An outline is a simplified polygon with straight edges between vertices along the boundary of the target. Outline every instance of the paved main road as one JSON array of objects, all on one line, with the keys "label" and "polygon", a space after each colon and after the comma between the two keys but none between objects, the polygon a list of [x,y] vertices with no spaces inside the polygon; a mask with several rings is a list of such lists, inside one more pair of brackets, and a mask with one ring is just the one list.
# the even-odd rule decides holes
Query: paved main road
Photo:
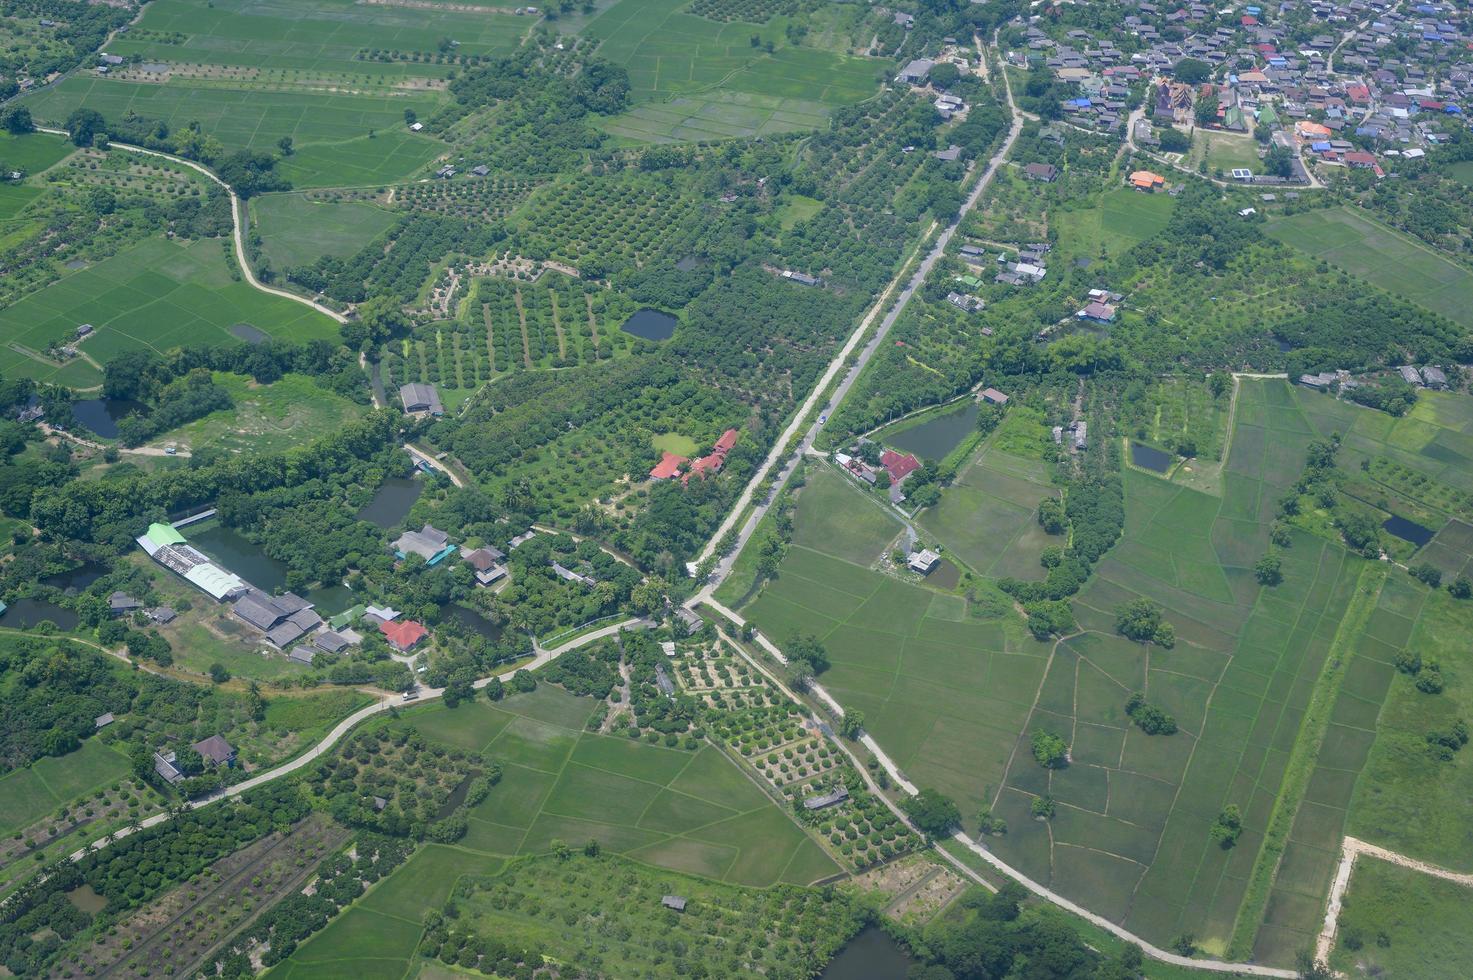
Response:
[{"label": "paved main road", "polygon": [[[698,557],[697,562],[707,561],[752,501],[756,490],[782,459],[781,465],[773,479],[773,491],[765,502],[756,502],[739,532],[736,545],[722,557],[691,604],[707,600],[732,569],[733,563],[756,529],[779,488],[785,484],[797,462],[813,444],[822,423],[814,420],[800,443],[784,461],[784,451],[849,358],[882,307],[878,302],[856,329],[822,375],[732,509]],[[945,252],[961,221],[971,212],[1004,163],[1022,128],[1023,118],[1014,101],[1009,81],[1004,71],[1005,92],[1013,120],[1007,136],[956,214],[896,297],[894,303],[825,404],[821,417],[831,414],[844,399],[913,297]],[[894,281],[881,295],[888,295],[894,286]]]},{"label": "paved main road", "polygon": [[[196,809],[235,797],[301,769],[324,755],[351,730],[366,719],[397,707],[410,707],[442,697],[445,689],[420,688],[418,698],[406,703],[400,694],[386,695],[342,720],[321,740],[301,755],[279,766],[212,794],[185,803],[186,809]],[[568,651],[615,634],[622,629],[647,625],[647,620],[632,618],[593,631],[552,649],[539,649],[531,660],[499,674],[479,679],[472,685],[477,691],[488,686],[494,677],[507,684],[518,670],[536,670]],[[90,851],[102,850],[114,841],[130,835],[136,828],[125,828],[72,853],[68,859],[78,861]],[[139,822],[136,829],[144,829],[155,826],[171,818],[173,814],[167,811],[155,814]]]}]

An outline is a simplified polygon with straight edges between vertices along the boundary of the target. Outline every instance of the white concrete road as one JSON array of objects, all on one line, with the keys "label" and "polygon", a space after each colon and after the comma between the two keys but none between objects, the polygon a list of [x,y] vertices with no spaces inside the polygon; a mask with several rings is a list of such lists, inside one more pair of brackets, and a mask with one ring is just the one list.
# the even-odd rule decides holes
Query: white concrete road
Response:
[{"label": "white concrete road", "polygon": [[[1006,139],[989,162],[952,222],[944,230],[896,297],[894,303],[825,404],[821,417],[831,414],[844,399],[913,297],[944,253],[962,220],[976,205],[1005,161],[1020,132],[1024,121],[1016,108],[1007,76],[1003,73],[1007,98],[1013,119]],[[750,481],[733,508],[697,558],[698,563],[708,559],[753,500],[756,488],[768,477],[833,380],[845,366],[881,308],[881,304],[904,273],[903,269],[836,355]],[[756,502],[739,532],[736,546],[723,556],[692,603],[707,599],[730,572],[734,561],[756,529],[776,493],[786,482],[798,461],[813,443],[823,423],[814,419],[800,443],[773,476],[774,491],[766,501]]]},{"label": "white concrete road", "polygon": [[[287,762],[213,794],[190,801],[184,806],[188,809],[196,809],[235,797],[306,767],[331,749],[359,724],[369,718],[397,707],[406,709],[441,697],[445,689],[419,688],[418,698],[406,702],[401,694],[386,694],[378,701],[361,709],[339,722],[324,738],[300,755]],[[576,638],[556,648],[538,651],[533,659],[509,670],[477,680],[472,686],[477,690],[485,688],[495,676],[507,684],[518,670],[537,670],[566,652],[603,638],[617,634],[621,629],[645,625],[645,620],[630,618],[610,625]],[[135,829],[126,828],[72,853],[68,858],[73,861],[79,860],[89,852],[105,849],[112,841],[131,835]],[[171,819],[173,814],[167,811],[155,814],[139,822],[137,830],[152,827]]]}]

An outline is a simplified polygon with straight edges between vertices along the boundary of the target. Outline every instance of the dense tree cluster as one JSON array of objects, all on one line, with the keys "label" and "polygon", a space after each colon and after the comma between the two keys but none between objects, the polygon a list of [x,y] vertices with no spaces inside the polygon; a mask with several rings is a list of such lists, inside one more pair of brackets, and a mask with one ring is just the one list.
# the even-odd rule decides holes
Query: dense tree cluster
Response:
[{"label": "dense tree cluster", "polygon": [[926,788],[914,795],[906,796],[901,802],[901,807],[911,821],[923,832],[937,838],[946,837],[960,827],[961,815],[956,803],[948,797],[933,789]]},{"label": "dense tree cluster", "polygon": [[428,276],[431,267],[452,252],[475,255],[488,254],[507,234],[499,223],[473,222],[458,218],[417,212],[405,216],[383,236],[365,244],[358,252],[346,258],[323,256],[310,266],[295,267],[285,270],[285,278],[311,291],[320,292],[341,302],[358,303],[374,295],[392,297],[396,304],[411,302]]},{"label": "dense tree cluster", "polygon": [[1140,643],[1150,643],[1169,648],[1175,644],[1175,628],[1164,619],[1162,607],[1148,598],[1141,597],[1123,604],[1116,608],[1116,630],[1127,638]]},{"label": "dense tree cluster", "polygon": [[923,964],[911,969],[910,980],[997,980],[1017,976],[1087,980],[1133,980],[1141,974],[1143,959],[1140,949],[1132,944],[1113,957],[1105,957],[1088,947],[1062,914],[1047,908],[1024,908],[1027,892],[1017,883],[1008,881],[994,895],[976,887],[959,899],[964,915],[937,917],[912,944]]},{"label": "dense tree cluster", "polygon": [[259,942],[266,948],[260,959],[268,967],[287,959],[303,941],[323,928],[344,907],[363,894],[366,888],[387,875],[404,862],[413,850],[412,842],[361,831],[354,840],[355,858],[341,852],[328,858],[316,868],[312,895],[299,891],[288,895],[257,918],[244,933],[216,955],[211,973],[227,980],[248,980],[257,974],[250,957],[252,947]]},{"label": "dense tree cluster", "polygon": [[[74,863],[64,858],[21,886],[0,905],[0,961],[16,976],[43,974],[65,943],[90,926],[101,928],[121,913],[142,905],[167,888],[194,875],[218,859],[274,831],[283,831],[310,811],[295,784],[273,783],[231,802],[181,813],[163,824],[134,833]],[[81,910],[67,898],[67,893],[86,884],[106,900],[106,906],[95,916]]]},{"label": "dense tree cluster", "polygon": [[1126,713],[1146,735],[1171,735],[1176,733],[1178,728],[1174,717],[1155,705],[1149,703],[1142,692],[1133,692],[1127,701],[1125,707]]}]

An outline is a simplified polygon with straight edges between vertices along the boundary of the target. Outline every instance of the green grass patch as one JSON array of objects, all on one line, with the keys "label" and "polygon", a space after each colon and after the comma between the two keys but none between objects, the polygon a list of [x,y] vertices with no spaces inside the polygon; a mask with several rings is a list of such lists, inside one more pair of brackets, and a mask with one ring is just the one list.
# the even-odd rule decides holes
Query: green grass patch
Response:
[{"label": "green grass patch", "polygon": [[363,408],[345,397],[323,388],[308,375],[288,374],[270,385],[261,385],[242,375],[216,372],[214,381],[230,393],[234,407],[212,413],[151,440],[154,445],[174,444],[193,451],[207,446],[234,451],[280,451],[315,440],[362,414]]},{"label": "green grass patch", "polygon": [[57,366],[23,351],[43,351],[51,342],[73,337],[79,323],[92,323],[97,330],[81,347],[86,354],[104,364],[120,352],[143,349],[161,352],[188,343],[232,343],[241,340],[230,328],[247,324],[272,337],[297,341],[337,337],[337,325],[329,318],[301,304],[264,293],[233,279],[225,241],[176,242],[151,237],[87,269],[73,273],[0,311],[0,331],[11,345],[0,349],[0,372],[69,384],[99,383],[98,373],[77,361],[92,377],[76,377],[71,366]]},{"label": "green grass patch", "polygon": [[1473,951],[1465,940],[1473,931],[1473,893],[1465,886],[1426,875],[1414,870],[1363,856],[1357,860],[1341,913],[1330,965],[1348,975],[1383,976],[1416,980],[1473,975]]},{"label": "green grass patch", "polygon": [[344,258],[354,254],[388,230],[397,221],[394,214],[372,203],[352,201],[344,202],[312,201],[305,195],[294,193],[279,193],[259,196],[251,200],[250,209],[253,222],[262,239],[263,254],[278,272],[294,266],[307,266],[325,256]]},{"label": "green grass patch", "polygon": [[1343,206],[1329,209],[1309,211],[1273,220],[1267,226],[1268,233],[1283,242],[1363,278],[1374,285],[1405,298],[1466,327],[1473,326],[1473,273],[1439,254],[1435,250],[1359,212]]},{"label": "green grass patch", "polygon": [[18,170],[29,176],[41,173],[70,155],[76,148],[63,137],[41,133],[18,135],[0,132],[0,162],[6,171]]},{"label": "green grass patch", "polygon": [[698,446],[694,439],[678,433],[661,433],[652,437],[651,441],[654,449],[689,458],[696,453]]}]

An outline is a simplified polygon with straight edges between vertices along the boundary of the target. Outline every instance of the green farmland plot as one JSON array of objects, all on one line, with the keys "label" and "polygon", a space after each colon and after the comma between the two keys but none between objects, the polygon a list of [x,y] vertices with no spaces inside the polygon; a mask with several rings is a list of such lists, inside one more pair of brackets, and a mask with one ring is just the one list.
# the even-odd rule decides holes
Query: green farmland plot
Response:
[{"label": "green farmland plot", "polygon": [[1165,194],[1142,194],[1126,188],[1114,188],[1101,194],[1097,206],[1057,212],[1056,218],[1060,226],[1060,245],[1067,255],[1095,259],[1103,252],[1112,257],[1119,255],[1140,242],[1153,237],[1166,227],[1175,205],[1175,199]]},{"label": "green farmland plot", "polygon": [[[1300,472],[1305,446],[1314,434],[1286,384],[1247,381],[1241,389],[1238,423],[1219,498],[1132,471],[1126,474],[1127,523],[1123,540],[1099,567],[1075,605],[1080,623],[1094,631],[1059,644],[1025,730],[1054,730],[1071,745],[1072,764],[1061,770],[1042,769],[1021,737],[994,809],[1012,829],[992,847],[1020,869],[1153,941],[1166,942],[1186,931],[1212,953],[1227,948],[1314,687],[1341,629],[1356,582],[1368,565],[1332,543],[1300,533],[1283,553],[1284,582],[1266,590],[1252,580],[1251,565],[1266,550],[1273,503]],[[1374,712],[1384,692],[1384,671],[1356,658],[1343,684],[1355,693],[1337,705],[1302,799],[1290,801],[1292,821],[1254,953],[1260,961],[1285,962],[1311,940],[1350,803],[1350,789],[1364,761],[1364,751],[1331,752],[1330,746],[1353,747],[1367,710]],[[1178,634],[1174,649],[1144,648],[1113,634],[1113,609],[1141,594],[1161,603]],[[1126,718],[1122,707],[1133,690],[1175,717],[1181,729],[1172,736],[1148,736]],[[1235,847],[1223,849],[1207,833],[1222,807],[1239,805],[1245,828]],[[1044,825],[1030,819],[1031,800],[1052,795],[1059,815]]]},{"label": "green farmland plot", "polygon": [[444,37],[456,41],[455,53],[467,55],[504,54],[514,49],[531,24],[526,17],[516,17],[508,8],[471,9],[459,4],[430,5],[364,4],[346,0],[157,0],[149,5],[131,35],[117,39],[108,49],[124,56],[138,53],[145,61],[205,63],[268,69],[371,72],[382,74],[444,75],[450,67],[431,58],[386,62],[365,59],[373,51],[437,55]]},{"label": "green farmland plot", "polygon": [[481,854],[509,856],[547,852],[557,839],[578,847],[595,838],[603,848],[652,865],[702,874],[720,880],[764,888],[781,880],[804,884],[839,870],[821,851],[814,856],[808,836],[739,769],[711,745],[693,752],[582,731],[593,703],[544,684],[531,694],[512,697],[496,705],[481,700],[450,710],[436,705],[404,716],[424,735],[469,750],[482,752],[502,765],[503,777],[487,798],[471,810],[469,831],[459,846]]},{"label": "green farmland plot", "polygon": [[604,123],[609,133],[632,142],[716,139],[812,128],[823,124],[830,107],[855,103],[873,95],[885,66],[877,60],[844,56],[811,48],[781,47],[770,53],[749,43],[753,34],[778,36],[774,30],[736,22],[722,24],[683,12],[686,0],[620,0],[589,23],[584,33],[600,41],[599,55],[627,67],[639,106]]},{"label": "green farmland plot", "polygon": [[38,119],[59,125],[79,105],[95,109],[108,118],[118,118],[130,111],[146,118],[164,120],[172,130],[196,121],[228,149],[249,148],[273,153],[280,138],[292,137],[297,149],[280,170],[297,188],[379,182],[408,175],[443,150],[443,145],[429,137],[403,131],[403,113],[408,108],[427,116],[441,101],[436,93],[350,95],[320,92],[205,86],[187,80],[158,84],[74,75],[26,102]]},{"label": "green farmland plot", "polygon": [[1356,211],[1344,207],[1311,211],[1274,220],[1266,228],[1271,235],[1311,255],[1336,265],[1378,286],[1466,326],[1473,326],[1473,273],[1438,254],[1434,250]]},{"label": "green farmland plot", "polygon": [[309,265],[324,256],[343,258],[351,256],[388,230],[397,221],[394,214],[372,203],[313,201],[298,193],[265,194],[250,201],[251,220],[262,239],[262,252],[276,270]]},{"label": "green farmland plot", "polygon": [[1329,963],[1347,975],[1376,975],[1417,980],[1473,975],[1473,950],[1465,940],[1473,929],[1473,891],[1463,885],[1429,876],[1418,871],[1362,856],[1355,865],[1337,931],[1336,944]]},{"label": "green farmland plot", "polygon": [[68,364],[55,364],[40,354],[51,342],[74,336],[77,325],[90,322],[98,329],[80,348],[87,357],[103,364],[120,352],[141,348],[162,352],[185,343],[230,342],[246,338],[240,326],[250,326],[274,338],[296,341],[336,337],[336,325],[331,319],[297,302],[259,292],[242,282],[233,281],[222,241],[201,241],[185,244],[157,238],[141,242],[89,268],[74,273],[0,311],[0,333],[7,341],[0,349],[0,372],[78,386],[100,384],[100,373],[81,357]]},{"label": "green farmland plot", "polygon": [[1044,465],[983,446],[942,496],[941,502],[920,514],[919,523],[942,542],[955,557],[980,574],[995,577],[1037,578],[1042,572],[1039,562],[1041,551],[1050,544],[1062,545],[1062,538],[1048,536],[1037,522],[1038,505],[1044,497],[1058,497],[1058,490],[1048,483]]},{"label": "green farmland plot", "polygon": [[780,645],[795,632],[813,633],[825,646],[833,665],[823,676],[824,687],[848,706],[863,710],[868,728],[914,782],[942,790],[960,801],[967,826],[972,828],[986,793],[1002,779],[1009,750],[1028,713],[1045,666],[1048,646],[1020,636],[1012,624],[970,616],[965,599],[903,582],[868,568],[899,527],[868,501],[838,475],[819,470],[799,496],[793,543],[777,574],[743,610],[743,615]]},{"label": "green farmland plot", "polygon": [[28,767],[11,772],[0,778],[0,833],[8,834],[30,825],[47,814],[83,795],[126,776],[131,771],[127,757],[91,738],[78,749],[62,757],[46,757]]}]

